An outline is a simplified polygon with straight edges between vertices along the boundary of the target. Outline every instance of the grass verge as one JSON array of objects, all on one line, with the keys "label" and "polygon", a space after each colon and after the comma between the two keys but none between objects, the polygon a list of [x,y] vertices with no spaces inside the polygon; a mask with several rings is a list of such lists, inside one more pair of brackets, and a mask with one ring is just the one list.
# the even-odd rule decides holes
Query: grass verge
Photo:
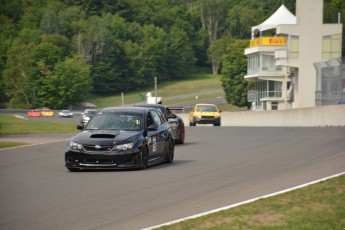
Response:
[{"label": "grass verge", "polygon": [[252,203],[243,205],[230,209],[194,219],[159,228],[161,230],[189,230],[196,229],[200,230],[204,229],[221,230],[233,229],[231,230],[244,229],[260,230],[293,229],[318,230],[345,229],[345,174],[341,176],[324,181],[299,189],[275,196],[269,198],[261,199]]},{"label": "grass verge", "polygon": [[[74,122],[64,122],[42,121],[38,121],[26,120],[18,118],[13,115],[0,115],[0,135],[3,134],[35,134],[58,133],[76,133],[76,126]],[[13,142],[3,141],[2,142],[0,138],[0,149],[5,148],[15,147],[19,146],[28,145],[28,143],[20,142]]]},{"label": "grass verge", "polygon": [[[187,79],[176,81],[167,81],[160,83],[158,78],[157,93],[157,97],[163,97],[163,103],[168,105],[178,102],[169,100],[168,98],[173,97],[173,98],[180,95],[199,94],[199,93],[207,95],[211,98],[215,96],[212,92],[216,92],[221,91],[221,93],[216,93],[217,96],[225,96],[221,85],[220,76],[215,76],[209,73],[203,72],[191,74]],[[154,97],[155,90],[154,87],[154,82],[152,79],[152,87],[147,87],[138,89],[134,91],[127,92],[123,92],[124,97],[123,103],[126,105],[133,104],[145,101],[145,96],[148,91],[151,91]],[[122,106],[122,98],[120,92],[118,95],[114,95],[105,97],[95,97],[90,99],[91,102],[95,104],[100,108],[102,107],[115,106]],[[191,95],[191,100],[195,99]],[[186,102],[186,99],[181,100]],[[164,100],[165,97],[168,100]]]},{"label": "grass verge", "polygon": [[7,148],[16,147],[20,146],[29,145],[29,143],[19,142],[4,142],[0,141],[0,149]]},{"label": "grass verge", "polygon": [[64,122],[44,121],[40,121],[26,120],[18,118],[12,115],[0,115],[0,134],[24,134],[47,133],[76,133],[76,127],[75,122]]}]

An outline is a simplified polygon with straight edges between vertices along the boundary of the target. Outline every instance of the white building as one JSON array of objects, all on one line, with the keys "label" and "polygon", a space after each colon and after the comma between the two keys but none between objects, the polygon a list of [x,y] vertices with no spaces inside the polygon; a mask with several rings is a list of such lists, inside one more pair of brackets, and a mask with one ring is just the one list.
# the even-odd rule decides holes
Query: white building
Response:
[{"label": "white building", "polygon": [[[254,102],[254,109],[259,110],[291,109],[295,108],[312,107],[323,104],[325,95],[328,97],[333,94],[335,100],[341,97],[342,88],[345,88],[345,75],[341,69],[342,31],[342,24],[340,24],[340,15],[337,24],[323,24],[323,0],[296,0],[296,17],[283,5],[269,18],[259,25],[252,27],[252,37],[250,43],[250,47],[245,49],[245,54],[248,59],[247,75],[245,75],[245,80],[255,82],[255,90],[248,93],[248,100]],[[334,67],[329,68],[330,64]]]}]

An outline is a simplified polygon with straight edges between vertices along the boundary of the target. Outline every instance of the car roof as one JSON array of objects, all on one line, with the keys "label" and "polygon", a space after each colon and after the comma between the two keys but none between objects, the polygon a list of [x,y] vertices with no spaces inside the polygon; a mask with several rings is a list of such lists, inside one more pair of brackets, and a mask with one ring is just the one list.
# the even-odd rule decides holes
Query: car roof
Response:
[{"label": "car roof", "polygon": [[204,103],[195,104],[198,106],[200,105],[205,106],[214,106],[218,107],[214,104],[208,104]]},{"label": "car roof", "polygon": [[161,108],[165,109],[166,107],[165,105],[157,104],[134,104],[135,107],[140,107],[155,108]]},{"label": "car roof", "polygon": [[108,108],[104,108],[99,111],[102,112],[119,112],[124,111],[128,112],[141,113],[147,112],[150,108],[144,107],[106,107]]}]

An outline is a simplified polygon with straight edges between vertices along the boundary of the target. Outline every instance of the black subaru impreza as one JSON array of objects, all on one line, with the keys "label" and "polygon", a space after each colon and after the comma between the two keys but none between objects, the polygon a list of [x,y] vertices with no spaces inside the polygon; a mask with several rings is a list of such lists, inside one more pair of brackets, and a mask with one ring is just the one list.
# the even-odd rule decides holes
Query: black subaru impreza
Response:
[{"label": "black subaru impreza", "polygon": [[83,130],[71,139],[66,148],[65,153],[65,165],[69,171],[77,171],[81,169],[113,169],[136,168],[144,169],[149,166],[163,162],[172,163],[174,158],[174,151],[175,143],[172,131],[167,121],[158,110],[151,108],[129,107],[110,107],[99,110],[86,125],[78,123],[77,128]]}]

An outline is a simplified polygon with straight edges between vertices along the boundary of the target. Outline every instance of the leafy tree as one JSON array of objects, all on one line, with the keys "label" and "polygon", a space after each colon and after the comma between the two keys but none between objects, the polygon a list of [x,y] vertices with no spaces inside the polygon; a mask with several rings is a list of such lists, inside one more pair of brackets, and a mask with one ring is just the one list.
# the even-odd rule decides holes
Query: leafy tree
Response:
[{"label": "leafy tree", "polygon": [[89,93],[91,89],[90,65],[86,64],[85,59],[77,55],[75,55],[70,58],[68,58],[64,61],[59,63],[55,66],[55,71],[53,75],[47,77],[41,78],[41,86],[38,91],[38,96],[36,100],[33,105],[36,106],[47,106],[54,109],[59,108],[66,108],[72,105],[76,105],[83,101],[84,99]]},{"label": "leafy tree", "polygon": [[31,95],[25,90],[24,85],[28,81],[30,73],[31,63],[31,52],[33,48],[33,44],[26,45],[16,41],[14,41],[14,45],[9,48],[7,58],[6,68],[3,73],[3,75],[5,86],[5,91],[6,95],[10,98],[9,105],[12,108],[25,108],[30,107],[30,99]]},{"label": "leafy tree", "polygon": [[260,23],[262,21],[257,19],[262,18],[262,12],[254,8],[250,8],[246,6],[243,6],[237,5],[233,7],[228,11],[227,23],[229,26],[230,32],[233,38],[238,39],[247,39],[251,37],[251,27],[256,25]]},{"label": "leafy tree", "polygon": [[121,91],[131,88],[132,85],[128,82],[123,81],[125,75],[123,71],[126,67],[127,63],[123,61],[124,52],[115,42],[112,48],[111,47],[111,52],[94,65],[91,72],[92,77],[93,81],[93,93],[100,95],[114,94]]},{"label": "leafy tree", "polygon": [[172,27],[168,37],[168,49],[166,61],[168,67],[169,75],[169,79],[181,79],[186,76],[191,65],[195,63],[195,60],[190,41],[186,33],[182,30],[175,26]]},{"label": "leafy tree", "polygon": [[247,46],[249,42],[248,40],[233,40],[227,48],[224,56],[222,74],[221,80],[222,84],[226,97],[228,103],[236,106],[243,107],[248,105],[247,98],[247,91],[249,90],[249,86],[248,82],[244,78],[245,73],[246,75],[247,69],[247,60],[243,52],[243,51]]},{"label": "leafy tree", "polygon": [[32,56],[32,61],[39,66],[41,71],[42,75],[50,75],[50,74],[46,72],[50,72],[54,70],[55,64],[56,64],[63,58],[62,54],[62,50],[61,48],[50,43],[42,43],[38,45],[37,45],[34,50]]},{"label": "leafy tree", "polygon": [[212,63],[213,69],[213,74],[216,75],[218,74],[218,71],[222,62],[223,55],[225,52],[225,41],[224,36],[223,38],[216,40],[211,44],[210,45],[208,49],[208,56]]}]

